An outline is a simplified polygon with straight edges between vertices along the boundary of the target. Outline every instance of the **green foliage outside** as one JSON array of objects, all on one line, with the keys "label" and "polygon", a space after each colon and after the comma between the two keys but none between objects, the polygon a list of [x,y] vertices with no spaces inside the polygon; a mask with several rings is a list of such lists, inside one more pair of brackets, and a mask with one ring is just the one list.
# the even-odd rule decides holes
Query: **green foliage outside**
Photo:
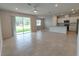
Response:
[{"label": "green foliage outside", "polygon": [[16,31],[17,33],[22,32],[31,32],[30,26],[26,25],[24,27],[22,26],[16,26]]},{"label": "green foliage outside", "polygon": [[16,16],[16,33],[25,32],[31,32],[30,25],[30,18],[24,17],[22,17]]}]

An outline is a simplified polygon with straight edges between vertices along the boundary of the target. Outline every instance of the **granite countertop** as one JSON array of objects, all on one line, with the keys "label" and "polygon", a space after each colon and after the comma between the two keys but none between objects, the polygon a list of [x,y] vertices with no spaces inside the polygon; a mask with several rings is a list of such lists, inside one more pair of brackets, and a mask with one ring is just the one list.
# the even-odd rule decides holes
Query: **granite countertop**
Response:
[{"label": "granite countertop", "polygon": [[[64,23],[58,23],[57,26],[64,26]],[[68,25],[74,25],[78,23],[76,23],[71,23]]]}]

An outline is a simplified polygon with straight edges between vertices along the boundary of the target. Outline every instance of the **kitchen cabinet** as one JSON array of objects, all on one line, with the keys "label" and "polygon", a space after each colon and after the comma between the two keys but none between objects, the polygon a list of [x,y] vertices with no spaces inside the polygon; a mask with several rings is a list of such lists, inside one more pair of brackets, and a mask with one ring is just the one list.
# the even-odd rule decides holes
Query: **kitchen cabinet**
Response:
[{"label": "kitchen cabinet", "polygon": [[76,31],[76,23],[72,23],[74,24],[70,24],[69,27],[69,31]]}]

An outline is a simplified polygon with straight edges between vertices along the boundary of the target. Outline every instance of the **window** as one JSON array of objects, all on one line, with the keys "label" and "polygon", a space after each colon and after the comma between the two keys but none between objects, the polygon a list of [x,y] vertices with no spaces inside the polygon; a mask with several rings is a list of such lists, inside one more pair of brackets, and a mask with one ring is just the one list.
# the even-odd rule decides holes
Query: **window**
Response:
[{"label": "window", "polygon": [[41,26],[41,20],[36,20],[36,24],[37,26]]}]

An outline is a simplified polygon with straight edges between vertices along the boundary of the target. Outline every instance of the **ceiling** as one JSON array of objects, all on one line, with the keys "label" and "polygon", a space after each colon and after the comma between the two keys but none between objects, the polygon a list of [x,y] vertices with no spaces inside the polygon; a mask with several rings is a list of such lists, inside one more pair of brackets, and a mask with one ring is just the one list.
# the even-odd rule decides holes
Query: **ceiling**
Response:
[{"label": "ceiling", "polygon": [[[58,5],[58,7],[55,6],[56,3],[30,3],[32,4],[28,3],[0,3],[0,9],[3,10],[13,11],[23,13],[35,15],[42,15],[42,16],[47,15],[57,15],[70,14],[72,13],[72,9],[78,10],[79,8],[79,3],[57,3]],[[38,14],[36,14],[32,11],[34,11],[34,6],[36,8],[38,12],[36,13]],[[18,10],[15,9],[18,8]],[[77,10],[76,12],[78,12]]]}]

